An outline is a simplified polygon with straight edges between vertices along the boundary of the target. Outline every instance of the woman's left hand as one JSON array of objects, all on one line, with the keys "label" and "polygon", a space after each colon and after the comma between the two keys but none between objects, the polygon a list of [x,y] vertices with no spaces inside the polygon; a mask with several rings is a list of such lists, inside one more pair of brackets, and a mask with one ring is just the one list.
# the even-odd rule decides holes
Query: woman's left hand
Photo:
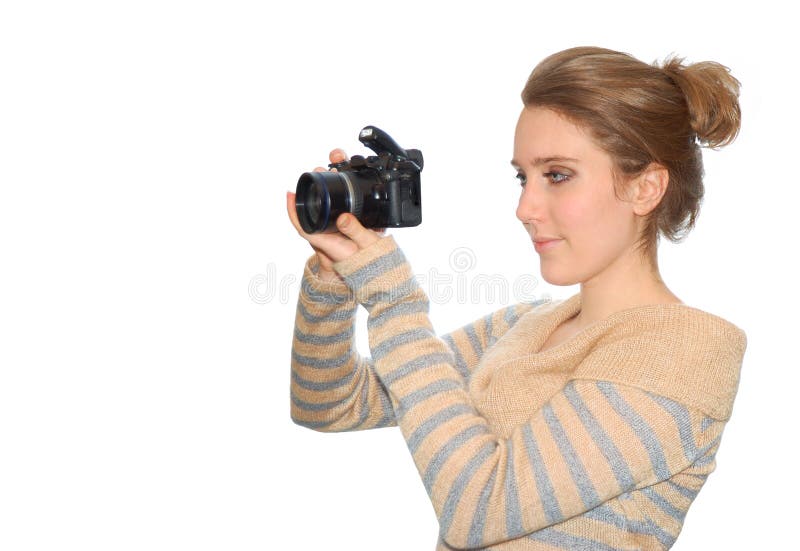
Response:
[{"label": "woman's left hand", "polygon": [[[309,242],[313,249],[325,255],[329,261],[337,262],[348,258],[360,250],[372,245],[385,235],[385,229],[372,230],[365,228],[353,214],[343,213],[337,218],[336,225],[339,233],[323,233],[309,234],[304,231],[300,225],[295,206],[295,194],[287,191],[287,213],[291,222],[301,237]],[[332,162],[346,158],[344,152],[338,149],[331,152],[330,158]]]},{"label": "woman's left hand", "polygon": [[372,230],[365,228],[355,216],[349,213],[342,213],[335,222],[339,233],[327,233],[309,234],[305,232],[300,225],[295,208],[294,193],[287,193],[287,209],[291,222],[300,235],[310,243],[314,249],[318,249],[335,262],[348,258],[357,252],[377,242],[385,231]]}]

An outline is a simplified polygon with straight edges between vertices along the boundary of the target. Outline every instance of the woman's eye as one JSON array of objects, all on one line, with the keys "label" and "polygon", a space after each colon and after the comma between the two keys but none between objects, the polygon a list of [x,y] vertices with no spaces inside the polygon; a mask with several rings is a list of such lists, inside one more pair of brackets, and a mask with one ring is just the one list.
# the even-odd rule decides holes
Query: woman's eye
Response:
[{"label": "woman's eye", "polygon": [[[570,175],[555,171],[551,171],[543,174],[544,177],[549,179],[553,184],[559,184],[570,179]],[[525,187],[527,181],[526,176],[520,172],[516,174],[516,178],[517,178],[521,187]]]},{"label": "woman's eye", "polygon": [[558,172],[552,171],[554,172],[548,172],[543,175],[550,178],[551,182],[556,184],[561,183],[569,179],[568,175]]}]

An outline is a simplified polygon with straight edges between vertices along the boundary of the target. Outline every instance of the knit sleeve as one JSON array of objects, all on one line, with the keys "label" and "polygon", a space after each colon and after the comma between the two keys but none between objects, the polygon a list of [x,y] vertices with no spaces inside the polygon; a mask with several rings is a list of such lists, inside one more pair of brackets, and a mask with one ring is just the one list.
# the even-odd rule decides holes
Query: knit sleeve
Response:
[{"label": "knit sleeve", "polygon": [[551,526],[584,513],[623,493],[658,483],[687,468],[712,446],[718,435],[707,427],[705,416],[671,400],[634,387],[602,381],[576,380],[568,384],[508,435],[496,435],[487,419],[473,407],[459,370],[443,339],[436,337],[424,310],[405,314],[402,305],[427,300],[423,291],[417,286],[406,259],[390,235],[334,266],[368,311],[370,320],[381,319],[381,323],[368,328],[375,372],[397,405],[396,418],[439,520],[441,541],[457,549],[480,548],[520,537],[545,538],[553,536]]},{"label": "knit sleeve", "polygon": [[[317,275],[319,264],[315,253],[306,261],[297,306],[291,356],[291,417],[296,424],[323,432],[338,432],[397,426],[391,399],[382,382],[376,375],[372,358],[360,356],[355,345],[355,332],[357,301],[346,283],[322,281]],[[520,303],[493,312],[442,337],[448,348],[445,353],[451,357],[460,377],[466,381],[486,349],[504,334],[534,304]],[[383,320],[397,314],[428,313],[428,300],[411,300],[386,311],[383,317],[371,318],[368,323],[371,328],[379,327]]]}]

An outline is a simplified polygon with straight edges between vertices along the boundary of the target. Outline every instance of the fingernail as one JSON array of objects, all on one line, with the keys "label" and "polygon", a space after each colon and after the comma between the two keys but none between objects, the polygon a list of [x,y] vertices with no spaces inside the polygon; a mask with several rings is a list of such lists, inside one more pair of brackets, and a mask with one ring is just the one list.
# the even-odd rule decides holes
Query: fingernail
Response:
[{"label": "fingernail", "polygon": [[346,228],[349,224],[349,219],[350,218],[345,215],[340,215],[337,221],[339,227],[342,228]]}]

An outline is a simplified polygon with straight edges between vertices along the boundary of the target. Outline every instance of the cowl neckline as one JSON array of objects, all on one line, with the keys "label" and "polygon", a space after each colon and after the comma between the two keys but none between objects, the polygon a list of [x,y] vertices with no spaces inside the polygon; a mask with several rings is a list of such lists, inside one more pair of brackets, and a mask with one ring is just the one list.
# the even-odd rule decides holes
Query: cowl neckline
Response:
[{"label": "cowl neckline", "polygon": [[544,350],[540,350],[544,344],[561,324],[579,314],[581,310],[581,294],[577,293],[568,298],[552,300],[541,308],[534,308],[522,316],[520,323],[527,318],[536,319],[536,330],[530,345],[529,354],[540,358],[551,356],[560,356],[569,351],[583,348],[586,343],[595,341],[598,335],[607,332],[609,328],[619,324],[634,322],[638,319],[671,321],[680,318],[688,320],[694,317],[704,318],[706,323],[710,323],[738,331],[738,327],[723,318],[684,303],[657,303],[637,306],[620,310],[600,320],[594,322],[563,341]]}]

